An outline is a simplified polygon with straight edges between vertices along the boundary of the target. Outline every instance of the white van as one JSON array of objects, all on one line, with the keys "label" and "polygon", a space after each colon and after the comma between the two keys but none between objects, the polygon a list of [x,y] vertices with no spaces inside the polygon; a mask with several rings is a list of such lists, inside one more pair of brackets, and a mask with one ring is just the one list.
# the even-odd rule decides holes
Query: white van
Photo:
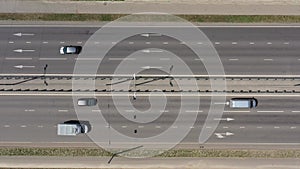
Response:
[{"label": "white van", "polygon": [[230,107],[233,108],[252,108],[257,107],[257,100],[254,98],[234,98],[230,100]]}]

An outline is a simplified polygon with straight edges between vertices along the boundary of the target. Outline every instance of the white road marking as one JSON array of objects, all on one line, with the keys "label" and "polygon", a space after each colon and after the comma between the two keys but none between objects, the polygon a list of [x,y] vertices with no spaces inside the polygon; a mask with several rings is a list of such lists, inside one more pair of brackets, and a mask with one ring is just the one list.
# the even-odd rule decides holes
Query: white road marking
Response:
[{"label": "white road marking", "polygon": [[4,125],[5,129],[6,128],[10,127],[10,125]]},{"label": "white road marking", "polygon": [[134,44],[134,42],[129,42],[130,45]]},{"label": "white road marking", "polygon": [[59,110],[57,111],[59,112],[68,112],[70,110],[61,109]]},{"label": "white road marking", "polygon": [[160,58],[160,60],[164,60],[165,61],[170,60],[170,58]]},{"label": "white road marking", "polygon": [[216,133],[214,134],[218,137],[216,138],[221,138],[219,139],[225,138],[222,134],[218,133]]},{"label": "white road marking", "polygon": [[20,127],[24,128],[28,126],[25,125],[21,125]]},{"label": "white road marking", "polygon": [[178,126],[173,126],[170,128],[178,128]]},{"label": "white road marking", "polygon": [[252,45],[256,44],[253,42],[248,43],[251,45]]},{"label": "white road marking", "polygon": [[184,112],[189,113],[199,113],[204,111],[202,110],[187,110]]},{"label": "white road marking", "polygon": [[12,51],[19,53],[28,52],[35,52],[35,50],[31,49],[17,49],[15,50]]},{"label": "white road marking", "polygon": [[300,111],[291,111],[294,113],[300,113]]},{"label": "white road marking", "polygon": [[136,58],[109,58],[109,60],[115,61],[128,60],[128,61],[131,60],[129,61],[136,60]]},{"label": "white road marking", "polygon": [[205,59],[200,58],[196,58],[193,60],[200,61],[198,60],[202,61]]},{"label": "white road marking", "polygon": [[216,42],[213,44],[218,45],[220,44],[220,42]]},{"label": "white road marking", "polygon": [[186,44],[186,42],[182,41],[181,40],[180,44]]},{"label": "white road marking", "polygon": [[112,42],[113,45],[117,44],[117,42]]},{"label": "white road marking", "polygon": [[244,110],[246,111],[242,110],[238,111],[240,110],[233,111],[235,110],[230,111],[232,110],[228,110],[226,111],[222,111],[225,112],[238,113],[247,113],[251,111]]},{"label": "white road marking", "polygon": [[275,129],[279,129],[281,127],[278,126],[274,126]]},{"label": "white road marking", "polygon": [[232,121],[236,119],[231,118],[215,118],[212,120],[219,121]]},{"label": "white road marking", "polygon": [[36,127],[40,128],[43,128],[43,125],[39,125]]},{"label": "white road marking", "polygon": [[273,43],[271,42],[267,42],[268,45],[271,45]]},{"label": "white road marking", "polygon": [[15,43],[13,41],[9,41],[10,45],[11,44]]},{"label": "white road marking", "polygon": [[215,105],[226,105],[226,101],[225,103],[223,102],[214,102]]},{"label": "white road marking", "polygon": [[273,61],[273,59],[264,59],[264,61]]},{"label": "white road marking", "polygon": [[35,110],[33,109],[25,109],[25,112],[35,112]]},{"label": "white road marking", "polygon": [[193,127],[195,126],[190,126],[191,129],[195,128]]},{"label": "white road marking", "polygon": [[240,59],[234,58],[228,60],[232,61],[238,61]]},{"label": "white road marking", "polygon": [[210,126],[206,126],[207,129],[213,128]]},{"label": "white road marking", "polygon": [[246,127],[244,126],[240,126],[240,129],[244,129]]},{"label": "white road marking", "polygon": [[92,112],[101,112],[101,110],[92,110]]},{"label": "white road marking", "polygon": [[35,66],[21,65],[17,65],[13,67],[20,69],[27,68],[35,68]]},{"label": "white road marking", "polygon": [[286,45],[289,45],[289,42],[285,42],[282,44]]},{"label": "white road marking", "polygon": [[94,44],[99,44],[101,42],[94,42]]},{"label": "white road marking", "polygon": [[202,45],[203,43],[202,42],[198,42],[197,44]]},{"label": "white road marking", "polygon": [[261,113],[269,113],[267,112],[273,113],[271,112],[276,113],[283,113],[285,111],[271,111],[273,110],[267,111],[268,110],[264,111],[259,111],[259,110],[256,112]]},{"label": "white road marking", "polygon": [[12,35],[16,36],[20,36],[18,37],[25,36],[34,36],[36,34],[30,33],[16,33]]},{"label": "white road marking", "polygon": [[138,126],[138,128],[144,128],[144,126]]},{"label": "white road marking", "polygon": [[258,129],[261,129],[263,127],[261,126],[257,126]]},{"label": "white road marking", "polygon": [[155,128],[161,128],[161,126],[155,126]]},{"label": "white road marking", "polygon": [[162,69],[162,67],[148,66],[144,66],[140,68],[144,69]]},{"label": "white road marking", "polygon": [[125,112],[134,112],[134,110],[125,110]]},{"label": "white road marking", "polygon": [[80,41],[78,41],[77,44],[82,44],[82,42]]},{"label": "white road marking", "polygon": [[238,43],[236,42],[232,42],[233,45],[236,45]]},{"label": "white road marking", "polygon": [[102,60],[102,58],[75,58],[75,60],[84,61],[98,60]]},{"label": "white road marking", "polygon": [[64,44],[66,42],[61,41],[60,44]]},{"label": "white road marking", "polygon": [[45,41],[41,43],[45,44],[49,44],[48,43],[47,41]]},{"label": "white road marking", "polygon": [[295,126],[291,126],[290,129],[294,129],[298,127]]},{"label": "white road marking", "polygon": [[164,45],[167,45],[169,43],[167,42],[163,42]]},{"label": "white road marking", "polygon": [[27,41],[26,44],[31,44],[31,42],[29,41]]},{"label": "white road marking", "polygon": [[169,110],[160,110],[160,113],[165,113],[169,112]]},{"label": "white road marking", "polygon": [[227,129],[229,127],[227,126],[223,126],[224,129]]},{"label": "white road marking", "polygon": [[146,42],[147,45],[148,43],[148,45],[152,43],[150,42]]},{"label": "white road marking", "polygon": [[122,126],[122,128],[127,128],[127,126]]},{"label": "white road marking", "polygon": [[39,60],[67,60],[67,58],[39,58]]}]

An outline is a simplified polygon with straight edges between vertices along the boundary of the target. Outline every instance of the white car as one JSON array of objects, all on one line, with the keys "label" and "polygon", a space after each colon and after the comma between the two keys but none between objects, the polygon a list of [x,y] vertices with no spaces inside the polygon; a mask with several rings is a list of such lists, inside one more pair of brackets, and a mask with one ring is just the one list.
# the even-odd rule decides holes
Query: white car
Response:
[{"label": "white car", "polygon": [[82,48],[81,46],[62,46],[60,49],[60,53],[61,55],[68,54],[79,54],[81,52]]}]

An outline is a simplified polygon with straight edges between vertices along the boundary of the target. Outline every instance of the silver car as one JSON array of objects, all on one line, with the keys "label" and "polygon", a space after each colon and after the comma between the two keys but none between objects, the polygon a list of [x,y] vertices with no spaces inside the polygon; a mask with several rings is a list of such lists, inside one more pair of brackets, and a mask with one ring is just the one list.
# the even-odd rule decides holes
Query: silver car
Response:
[{"label": "silver car", "polygon": [[60,49],[60,53],[61,55],[68,54],[79,54],[81,52],[82,48],[81,46],[62,46]]},{"label": "silver car", "polygon": [[95,98],[80,98],[79,100],[78,98],[77,105],[80,106],[95,106],[97,103],[97,99]]}]

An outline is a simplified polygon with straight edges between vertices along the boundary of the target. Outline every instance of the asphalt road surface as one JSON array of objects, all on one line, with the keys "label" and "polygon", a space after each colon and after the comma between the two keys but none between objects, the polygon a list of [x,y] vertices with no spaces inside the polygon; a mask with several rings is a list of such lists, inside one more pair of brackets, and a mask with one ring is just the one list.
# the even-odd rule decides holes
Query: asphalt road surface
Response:
[{"label": "asphalt road surface", "polygon": [[[97,50],[92,52],[94,56],[81,56],[79,61],[76,55],[60,55],[59,50],[60,46],[67,45],[83,45],[99,27],[65,26],[62,25],[58,26],[7,26],[0,26],[0,33],[1,37],[0,42],[0,72],[3,74],[26,74],[30,73],[43,74],[43,69],[47,63],[47,74],[72,74],[74,67],[76,61],[86,65],[91,65],[97,60],[102,59],[101,67],[98,73],[113,73],[116,65],[121,61],[127,63],[142,62],[141,70],[153,67],[159,67],[167,73],[172,65],[169,53],[164,51],[159,52],[148,49],[157,48],[175,53],[188,65],[195,74],[207,74],[205,68],[202,63],[207,57],[199,58],[195,57],[191,51],[187,50],[185,44],[175,39],[165,36],[149,36],[149,37],[138,35],[127,38],[120,42],[100,39],[91,42],[95,47],[100,49],[106,45],[116,44],[116,47],[104,57],[97,54]],[[224,68],[226,74],[245,75],[245,74],[256,75],[297,75],[300,69],[297,63],[300,61],[299,52],[300,28],[296,26],[263,26],[209,27],[199,27],[209,39],[217,51],[223,64]],[[187,42],[200,48],[206,45],[200,40]],[[139,60],[139,55],[149,55],[150,60]],[[137,53],[130,59],[124,60],[123,57],[135,52]],[[126,28],[116,28],[118,32],[126,31]],[[171,28],[174,29],[192,29],[190,28]],[[179,67],[174,67],[173,72],[179,69]],[[22,65],[23,69],[14,67]],[[131,71],[131,66],[127,68]],[[150,72],[148,73],[155,73],[155,71]]]}]

